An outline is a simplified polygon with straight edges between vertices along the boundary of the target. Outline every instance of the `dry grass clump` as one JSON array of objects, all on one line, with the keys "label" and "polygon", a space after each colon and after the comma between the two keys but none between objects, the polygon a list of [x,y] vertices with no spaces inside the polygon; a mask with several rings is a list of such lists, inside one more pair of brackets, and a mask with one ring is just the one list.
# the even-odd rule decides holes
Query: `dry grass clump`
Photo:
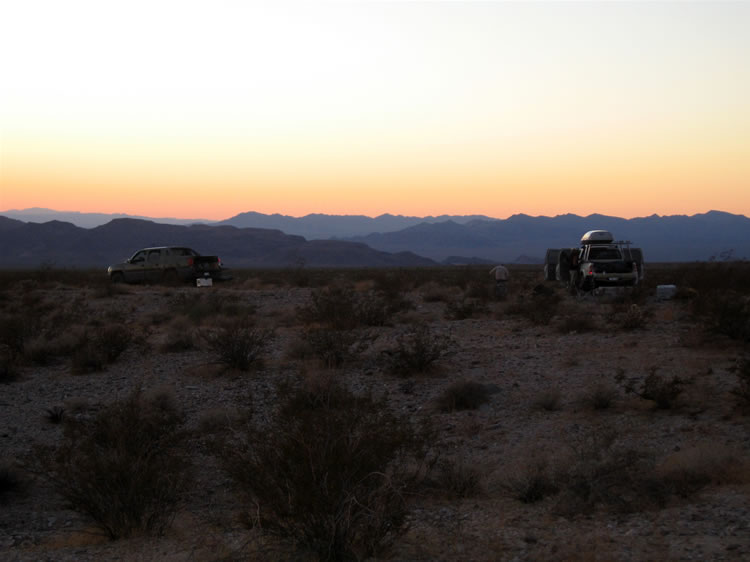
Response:
[{"label": "dry grass clump", "polygon": [[473,381],[458,381],[452,384],[443,391],[437,399],[436,404],[439,410],[445,412],[452,412],[458,410],[472,410],[480,407],[489,401],[489,391],[486,385]]},{"label": "dry grass clump", "polygon": [[252,424],[228,438],[221,450],[221,459],[227,471],[248,499],[256,523],[265,533],[289,540],[323,560],[363,559],[378,554],[403,531],[407,509],[403,493],[407,480],[414,475],[409,460],[422,448],[410,421],[391,414],[386,404],[367,395],[357,396],[339,384],[331,383],[315,387],[310,385],[288,394],[270,423],[263,426]]},{"label": "dry grass clump", "polygon": [[528,295],[521,295],[515,302],[509,303],[504,307],[505,314],[521,316],[527,319],[536,325],[547,325],[557,313],[558,306],[561,300],[560,294],[555,293],[537,292],[533,292]]},{"label": "dry grass clump", "polygon": [[750,412],[750,358],[746,357],[739,360],[736,367],[735,373],[737,377],[737,385],[731,392],[738,398],[740,406],[743,410],[743,411]]},{"label": "dry grass clump", "polygon": [[165,339],[161,346],[161,350],[167,352],[180,352],[192,350],[196,348],[196,335],[195,330],[186,317],[178,317],[168,325],[166,333]]},{"label": "dry grass clump", "polygon": [[533,405],[535,408],[547,411],[558,411],[561,407],[561,395],[558,389],[550,388],[552,389],[547,389],[539,393],[533,400]]},{"label": "dry grass clump", "polygon": [[482,471],[476,466],[462,460],[442,459],[435,462],[427,477],[421,486],[429,490],[431,494],[454,499],[459,499],[475,497],[483,493],[484,489]]},{"label": "dry grass clump", "polygon": [[222,364],[228,367],[242,371],[247,371],[260,365],[263,356],[274,335],[272,330],[256,327],[248,318],[242,318],[227,321],[216,328],[208,329],[201,332],[203,339],[218,363]]},{"label": "dry grass clump", "polygon": [[675,376],[668,378],[658,374],[658,368],[653,367],[647,376],[641,383],[640,388],[636,387],[635,379],[625,379],[623,373],[616,375],[616,381],[623,385],[626,392],[634,394],[644,399],[653,401],[658,409],[671,409],[676,405],[678,397],[682,394],[687,381]]},{"label": "dry grass clump", "polygon": [[29,484],[27,479],[5,459],[0,466],[0,505],[3,505],[11,501],[11,499],[19,497],[23,495],[27,492]]},{"label": "dry grass clump", "polygon": [[618,314],[617,310],[613,311],[619,318],[620,325],[624,330],[631,331],[644,328],[646,324],[647,314],[642,307],[636,304],[632,304],[623,312]]},{"label": "dry grass clump", "polygon": [[71,368],[74,374],[81,374],[102,371],[107,364],[114,363],[118,358],[129,346],[133,339],[132,333],[126,327],[119,325],[110,325],[94,331],[86,330],[80,335],[80,339],[71,358]]},{"label": "dry grass clump", "polygon": [[617,390],[613,385],[609,384],[599,383],[583,393],[580,400],[584,405],[594,410],[604,410],[610,408],[617,396]]},{"label": "dry grass clump", "polygon": [[153,398],[149,399],[136,392],[126,399],[112,404],[93,417],[67,418],[63,442],[57,448],[38,448],[38,464],[40,470],[53,484],[74,510],[87,514],[112,540],[140,534],[161,534],[171,522],[187,482],[187,459],[181,447],[182,435],[178,429],[182,417],[163,400]]},{"label": "dry grass clump", "polygon": [[384,326],[388,324],[393,314],[404,307],[402,301],[398,299],[388,299],[385,293],[375,291],[357,292],[352,287],[345,285],[334,285],[324,288],[313,290],[308,305],[298,308],[298,317],[305,325],[324,326],[334,330],[348,330],[363,326]]},{"label": "dry grass clump", "polygon": [[591,332],[597,328],[596,323],[591,313],[577,309],[567,309],[561,316],[556,326],[558,331],[565,334],[572,333],[580,333]]},{"label": "dry grass clump", "polygon": [[445,318],[451,320],[461,320],[478,316],[487,313],[488,309],[485,301],[472,297],[464,296],[459,299],[448,301],[445,310]]},{"label": "dry grass clump", "polygon": [[318,360],[322,366],[331,369],[338,368],[351,361],[368,346],[370,338],[367,333],[354,330],[346,330],[332,329],[325,327],[312,327],[305,330],[302,335],[302,339],[295,352],[296,356],[301,359],[312,357]]},{"label": "dry grass clump", "polygon": [[512,497],[524,503],[535,503],[558,493],[559,490],[554,469],[546,458],[531,454],[522,457],[515,461],[514,465],[505,473],[501,486],[510,493]]},{"label": "dry grass clump", "polygon": [[388,351],[385,355],[388,370],[396,375],[403,376],[429,372],[434,368],[435,364],[443,355],[450,346],[452,340],[447,336],[436,334],[426,324],[413,327],[410,327],[406,333],[399,337],[396,348]]}]

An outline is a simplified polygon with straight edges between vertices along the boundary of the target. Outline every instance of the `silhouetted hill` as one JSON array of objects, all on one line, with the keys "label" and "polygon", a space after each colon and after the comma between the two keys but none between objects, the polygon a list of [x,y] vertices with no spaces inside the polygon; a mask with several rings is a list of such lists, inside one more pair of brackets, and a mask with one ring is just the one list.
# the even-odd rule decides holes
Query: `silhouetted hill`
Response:
[{"label": "silhouetted hill", "polygon": [[430,224],[424,223],[400,231],[348,238],[383,251],[396,252],[408,249],[418,254],[440,261],[452,256],[473,256],[494,261],[515,262],[522,256],[531,262],[542,260],[547,248],[577,246],[583,232],[595,229],[610,230],[617,239],[632,241],[633,245],[643,248],[647,261],[686,261],[720,259],[729,251],[734,258],[750,258],[750,220],[745,216],[716,211],[711,211],[705,214],[664,216],[652,215],[648,217],[628,219],[595,214],[584,217],[569,214],[552,217],[535,217],[519,214],[504,220],[473,220],[465,224],[458,224],[452,221]]},{"label": "silhouetted hill", "polygon": [[103,225],[114,219],[123,218],[132,218],[146,220],[166,224],[188,225],[198,223],[211,225],[213,221],[201,219],[158,218],[135,215],[129,215],[121,213],[89,213],[73,211],[60,211],[43,208],[35,207],[21,210],[16,209],[0,211],[0,215],[25,222],[31,222],[42,223],[54,220],[71,223],[77,226],[85,228],[92,228]]},{"label": "silhouetted hill", "polygon": [[443,222],[450,220],[460,223],[465,223],[475,219],[494,220],[482,215],[460,216],[450,216],[446,215],[435,217],[431,216],[420,217],[384,214],[374,218],[361,215],[343,215],[309,214],[300,218],[277,214],[267,215],[254,212],[246,212],[217,223],[243,227],[269,228],[278,229],[288,234],[301,235],[308,239],[324,239],[350,237],[375,233],[393,232],[423,223]]},{"label": "silhouetted hill", "polygon": [[433,261],[408,252],[388,253],[374,250],[363,243],[340,241],[308,241],[299,236],[289,236],[277,230],[200,225],[183,226],[162,224],[136,219],[117,219],[93,229],[84,229],[65,222],[26,223],[0,216],[0,263],[2,267],[36,267],[45,264],[61,267],[103,267],[121,261],[143,247],[169,245],[189,246],[203,254],[218,255],[228,267],[283,267],[304,265],[316,267],[364,267],[436,265]]}]

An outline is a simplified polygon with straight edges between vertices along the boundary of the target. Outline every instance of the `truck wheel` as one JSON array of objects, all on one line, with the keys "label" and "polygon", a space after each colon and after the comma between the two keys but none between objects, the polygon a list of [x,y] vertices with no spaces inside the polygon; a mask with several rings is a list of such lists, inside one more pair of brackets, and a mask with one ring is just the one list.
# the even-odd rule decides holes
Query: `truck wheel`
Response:
[{"label": "truck wheel", "polygon": [[580,286],[581,290],[587,292],[592,290],[595,288],[595,284],[592,278],[588,277],[585,277],[582,281]]},{"label": "truck wheel", "polygon": [[110,279],[112,283],[119,284],[124,283],[125,279],[123,273],[119,272],[116,272],[111,274]]}]

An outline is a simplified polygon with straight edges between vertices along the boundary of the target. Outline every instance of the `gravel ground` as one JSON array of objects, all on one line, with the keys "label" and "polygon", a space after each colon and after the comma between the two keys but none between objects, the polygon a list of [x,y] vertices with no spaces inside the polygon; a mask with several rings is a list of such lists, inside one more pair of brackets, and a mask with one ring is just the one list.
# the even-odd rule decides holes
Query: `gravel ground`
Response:
[{"label": "gravel ground", "polygon": [[[355,392],[368,389],[385,396],[394,412],[416,418],[429,417],[437,428],[442,453],[481,474],[481,492],[467,499],[425,494],[410,499],[409,529],[383,558],[399,560],[750,560],[750,418],[736,408],[734,367],[743,350],[736,342],[704,334],[679,301],[650,301],[638,307],[646,319],[642,329],[626,330],[619,327],[622,312],[603,299],[563,296],[558,315],[540,326],[505,309],[520,296],[512,292],[507,303],[488,302],[486,311],[462,320],[445,319],[446,302],[426,302],[418,291],[407,295],[415,307],[394,317],[393,325],[369,329],[370,346],[336,372]],[[0,386],[0,447],[3,459],[28,479],[27,492],[0,503],[0,557],[4,560],[188,560],[295,559],[294,554],[277,549],[241,522],[242,504],[214,460],[196,449],[196,483],[164,536],[107,541],[86,516],[72,511],[46,480],[26,473],[37,445],[59,443],[65,424],[52,424],[44,417],[48,408],[64,407],[67,413],[93,411],[136,390],[169,389],[185,416],[187,429],[197,429],[210,416],[239,410],[251,399],[256,415],[266,415],[276,400],[275,383],[282,377],[324,371],[310,360],[297,359],[292,352],[303,327],[294,310],[310,301],[310,289],[233,286],[206,288],[129,287],[108,297],[91,289],[54,285],[8,294],[3,302],[6,312],[24,299],[64,310],[99,328],[117,323],[126,327],[136,340],[102,372],[75,375],[67,358],[42,366],[24,363],[19,380]],[[529,504],[516,499],[512,486],[543,459],[559,468],[594,453],[585,449],[593,439],[611,434],[617,447],[636,449],[654,459],[655,469],[677,463],[728,471],[729,477],[717,477],[686,498],[676,494],[657,507],[645,497],[637,509],[621,510],[602,503],[573,513],[563,492]],[[178,318],[198,292],[204,300],[252,310],[258,324],[276,329],[264,366],[249,373],[221,372],[206,348],[171,353],[160,350]],[[417,320],[451,339],[435,372],[401,379],[383,368],[383,352],[392,349]],[[445,413],[435,409],[435,401],[450,384],[462,379],[479,382],[489,390],[489,401],[478,409]],[[670,410],[624,390],[628,378],[638,389],[650,372],[688,381]],[[595,324],[592,331],[566,332],[558,328],[567,316],[584,314]],[[598,411],[586,398],[596,387],[611,393],[612,405]]]}]

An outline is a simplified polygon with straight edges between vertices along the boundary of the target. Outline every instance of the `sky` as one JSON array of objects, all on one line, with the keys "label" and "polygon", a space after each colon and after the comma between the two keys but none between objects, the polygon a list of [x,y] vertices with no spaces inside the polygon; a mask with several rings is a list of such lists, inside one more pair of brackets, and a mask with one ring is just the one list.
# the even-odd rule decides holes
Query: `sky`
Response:
[{"label": "sky", "polygon": [[750,215],[750,2],[251,2],[26,0],[2,3],[0,13],[0,211],[33,207],[163,217],[222,219],[247,211],[301,216],[310,213],[380,215],[482,214],[502,219],[516,213],[539,215],[603,213],[622,217],[701,213],[712,209]]}]

